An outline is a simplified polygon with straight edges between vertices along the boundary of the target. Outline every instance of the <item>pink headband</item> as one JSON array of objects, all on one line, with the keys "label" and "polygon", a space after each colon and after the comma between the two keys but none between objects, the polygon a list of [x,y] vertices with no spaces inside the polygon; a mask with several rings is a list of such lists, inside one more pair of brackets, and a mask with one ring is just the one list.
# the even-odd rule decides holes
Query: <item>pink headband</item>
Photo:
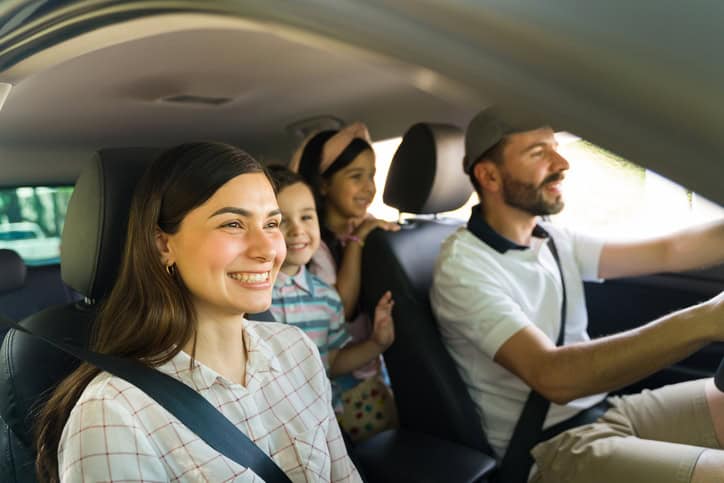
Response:
[{"label": "pink headband", "polygon": [[[362,139],[371,145],[372,143],[366,126],[360,122],[355,122],[345,127],[328,139],[324,145],[322,152],[322,158],[320,162],[319,169],[320,174],[325,172],[350,143],[356,138]],[[299,146],[293,155],[289,165],[289,169],[294,172],[298,172],[302,154],[307,143],[317,133],[314,133],[305,139],[303,143]]]}]

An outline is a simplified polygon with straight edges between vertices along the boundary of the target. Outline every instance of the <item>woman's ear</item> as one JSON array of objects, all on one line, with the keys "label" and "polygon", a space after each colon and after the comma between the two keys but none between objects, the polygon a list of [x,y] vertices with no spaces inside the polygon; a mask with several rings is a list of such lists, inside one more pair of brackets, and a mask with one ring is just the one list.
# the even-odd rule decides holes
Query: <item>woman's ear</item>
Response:
[{"label": "woman's ear", "polygon": [[175,260],[170,246],[169,239],[169,235],[164,232],[159,228],[157,227],[154,234],[155,242],[157,249],[159,253],[161,263],[165,266],[170,266],[174,264]]}]

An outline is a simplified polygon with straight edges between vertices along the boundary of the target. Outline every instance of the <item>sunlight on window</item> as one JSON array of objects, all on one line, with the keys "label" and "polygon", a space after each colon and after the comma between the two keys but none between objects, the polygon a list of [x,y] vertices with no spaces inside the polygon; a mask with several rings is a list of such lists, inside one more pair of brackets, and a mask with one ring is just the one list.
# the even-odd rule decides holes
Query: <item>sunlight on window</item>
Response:
[{"label": "sunlight on window", "polygon": [[566,206],[560,214],[553,217],[555,222],[590,234],[612,238],[638,238],[658,235],[724,217],[724,209],[677,184],[649,170],[642,168],[596,146],[584,140],[577,139],[561,145],[561,153],[569,160],[571,167],[567,173],[563,188]]},{"label": "sunlight on window", "polygon": [[[554,222],[592,235],[610,238],[636,238],[657,235],[724,217],[724,208],[686,189],[651,171],[642,168],[588,142],[567,133],[557,133],[561,153],[569,160],[571,166],[566,175],[563,187],[566,206],[560,214],[553,217]],[[401,138],[394,138],[374,143],[377,173],[375,177],[378,193],[369,210],[374,216],[390,220],[399,219],[397,210],[384,204],[382,198],[385,180],[390,164]],[[473,194],[462,208],[442,215],[463,220],[468,220],[471,207],[478,203],[477,195]]]}]

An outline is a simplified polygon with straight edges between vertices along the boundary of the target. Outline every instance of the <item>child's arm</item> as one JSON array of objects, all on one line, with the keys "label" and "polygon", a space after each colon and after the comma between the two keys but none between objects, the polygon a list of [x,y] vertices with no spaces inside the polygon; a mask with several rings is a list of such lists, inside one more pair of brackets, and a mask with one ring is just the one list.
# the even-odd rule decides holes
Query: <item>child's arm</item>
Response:
[{"label": "child's arm", "polygon": [[362,248],[367,236],[373,229],[378,228],[390,231],[396,231],[400,229],[398,224],[374,218],[367,218],[361,223],[353,233],[354,238],[349,241],[346,246],[343,253],[341,262],[337,272],[337,278],[335,286],[343,303],[345,316],[347,319],[351,319],[355,314],[357,306],[360,289]]},{"label": "child's arm", "polygon": [[351,346],[346,346],[340,349],[329,351],[328,356],[330,367],[330,376],[334,377],[352,372],[378,356],[394,342],[394,323],[391,312],[394,304],[391,294],[388,290],[380,299],[375,310],[372,335],[368,340]]}]

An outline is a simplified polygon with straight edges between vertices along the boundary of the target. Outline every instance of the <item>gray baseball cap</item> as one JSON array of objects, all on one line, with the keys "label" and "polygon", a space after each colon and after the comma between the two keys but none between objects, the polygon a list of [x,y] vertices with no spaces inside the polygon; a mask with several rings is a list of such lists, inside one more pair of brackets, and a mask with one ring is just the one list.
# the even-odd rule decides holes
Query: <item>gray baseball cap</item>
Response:
[{"label": "gray baseball cap", "polygon": [[507,135],[519,132],[534,130],[551,124],[543,118],[511,108],[499,106],[491,106],[480,111],[470,122],[467,128],[465,138],[465,156],[463,160],[463,171],[468,174],[479,158],[483,154],[498,143]]}]

